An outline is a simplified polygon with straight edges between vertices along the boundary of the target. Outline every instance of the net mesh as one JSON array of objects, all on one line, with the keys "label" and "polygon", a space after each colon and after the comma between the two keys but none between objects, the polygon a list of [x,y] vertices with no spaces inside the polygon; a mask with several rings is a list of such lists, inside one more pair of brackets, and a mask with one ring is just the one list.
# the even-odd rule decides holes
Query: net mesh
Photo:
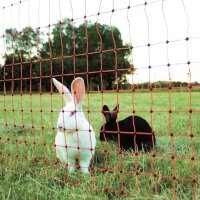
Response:
[{"label": "net mesh", "polygon": [[[74,194],[78,195],[84,192],[86,196],[97,195],[101,198],[114,196],[142,198],[153,197],[169,198],[198,199],[199,195],[200,145],[199,116],[199,62],[200,32],[198,28],[197,20],[199,15],[197,2],[193,2],[193,7],[188,1],[184,0],[173,2],[166,0],[136,1],[106,1],[102,0],[95,2],[88,0],[80,1],[42,1],[25,0],[1,2],[0,7],[1,20],[0,37],[1,66],[0,73],[0,163],[1,173],[8,172],[25,175],[30,180],[41,184],[41,179],[45,177],[49,184],[53,184],[55,188],[61,185],[68,185],[75,189]],[[68,173],[68,164],[57,159],[55,137],[58,131],[57,122],[59,114],[65,105],[65,101],[58,93],[56,88],[53,84],[52,78],[56,78],[70,90],[72,81],[78,77],[83,77],[86,88],[82,111],[94,130],[97,144],[89,166],[90,174],[86,177],[80,173],[83,166],[78,162],[73,164],[77,169],[78,173]],[[136,133],[148,135],[152,138],[153,147],[150,152],[138,151],[135,138],[132,151],[125,151],[119,148],[121,141],[115,142],[104,142],[100,140],[101,127],[105,122],[102,109],[107,104],[111,111],[117,105],[117,123],[129,116],[141,116],[151,125],[152,131],[148,133]],[[79,145],[71,147],[64,144],[63,148],[73,148],[83,150]],[[119,123],[115,134],[120,138]],[[128,134],[132,134],[137,131],[124,131]],[[88,128],[82,132],[91,132]],[[157,142],[153,141],[154,134]],[[79,154],[76,159],[81,159]]]}]

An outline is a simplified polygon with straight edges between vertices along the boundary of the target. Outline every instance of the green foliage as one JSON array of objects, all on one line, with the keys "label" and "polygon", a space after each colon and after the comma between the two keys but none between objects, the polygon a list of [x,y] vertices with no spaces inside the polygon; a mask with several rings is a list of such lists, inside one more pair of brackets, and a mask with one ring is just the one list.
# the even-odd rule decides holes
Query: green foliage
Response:
[{"label": "green foliage", "polygon": [[[6,89],[14,91],[42,90],[50,90],[50,77],[57,75],[60,77],[67,76],[64,80],[65,85],[69,85],[74,78],[74,74],[78,74],[90,83],[91,89],[97,89],[97,85],[111,90],[112,85],[116,78],[121,79],[123,74],[129,72],[123,72],[119,71],[116,75],[115,69],[126,69],[131,65],[126,58],[130,53],[129,46],[123,44],[120,31],[117,27],[110,27],[104,24],[94,23],[88,21],[76,27],[70,20],[65,19],[64,22],[56,24],[50,33],[44,33],[29,27],[24,28],[20,33],[15,28],[6,30],[6,42],[7,50],[5,67]],[[104,85],[101,84],[101,70],[109,70],[102,73],[102,78]],[[118,48],[125,48],[126,46],[127,50],[121,50]],[[1,79],[4,79],[4,73],[2,75]]]}]

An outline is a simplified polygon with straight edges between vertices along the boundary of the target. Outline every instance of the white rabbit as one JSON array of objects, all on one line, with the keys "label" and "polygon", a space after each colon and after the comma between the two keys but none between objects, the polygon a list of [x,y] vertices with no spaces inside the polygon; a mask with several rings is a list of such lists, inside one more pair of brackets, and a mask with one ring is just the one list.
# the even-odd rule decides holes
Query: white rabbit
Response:
[{"label": "white rabbit", "polygon": [[71,92],[62,84],[53,77],[53,82],[60,94],[64,97],[66,105],[62,109],[59,115],[58,120],[57,126],[58,130],[57,134],[55,138],[56,154],[58,159],[62,162],[68,164],[68,172],[70,173],[75,172],[77,159],[82,173],[89,173],[89,166],[95,152],[96,141],[95,134],[91,126],[85,117],[82,108],[82,103],[85,92],[85,86],[83,78],[78,77],[72,82],[71,87]]}]

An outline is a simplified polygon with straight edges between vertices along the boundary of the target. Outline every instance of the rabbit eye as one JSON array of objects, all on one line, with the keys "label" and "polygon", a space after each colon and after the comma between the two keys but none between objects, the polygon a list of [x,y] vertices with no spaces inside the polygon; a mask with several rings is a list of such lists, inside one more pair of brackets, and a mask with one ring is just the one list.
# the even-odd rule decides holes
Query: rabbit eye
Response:
[{"label": "rabbit eye", "polygon": [[75,111],[74,111],[70,113],[70,117],[72,117],[75,113]]}]

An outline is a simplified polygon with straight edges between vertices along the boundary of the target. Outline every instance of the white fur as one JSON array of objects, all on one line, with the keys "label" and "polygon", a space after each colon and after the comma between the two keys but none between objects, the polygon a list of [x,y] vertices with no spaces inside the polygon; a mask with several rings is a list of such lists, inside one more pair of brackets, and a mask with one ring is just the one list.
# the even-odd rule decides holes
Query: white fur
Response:
[{"label": "white fur", "polygon": [[[68,89],[55,79],[53,77],[53,82],[59,91],[64,97],[67,103],[66,105],[61,111],[58,118],[57,128],[59,129],[55,138],[56,152],[57,158],[62,162],[68,164],[68,169],[69,173],[75,172],[75,167],[77,159],[82,173],[89,173],[89,166],[95,152],[96,141],[95,134],[91,126],[85,117],[82,108],[82,101],[76,104],[74,100],[76,98],[73,94],[73,88],[71,94]],[[76,85],[76,80],[82,78],[77,78],[71,83]],[[82,79],[83,85],[84,83]],[[84,88],[85,90],[85,85]]]}]

